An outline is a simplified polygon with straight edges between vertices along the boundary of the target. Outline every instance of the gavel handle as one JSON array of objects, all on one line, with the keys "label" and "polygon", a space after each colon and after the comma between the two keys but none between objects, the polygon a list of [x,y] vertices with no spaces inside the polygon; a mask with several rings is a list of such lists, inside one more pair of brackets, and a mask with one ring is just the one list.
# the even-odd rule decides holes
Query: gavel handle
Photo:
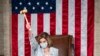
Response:
[{"label": "gavel handle", "polygon": [[27,24],[29,24],[28,20],[26,16],[26,14],[24,14],[24,17]]},{"label": "gavel handle", "polygon": [[[24,16],[26,23],[27,24],[31,27],[30,24],[28,21],[28,20],[25,13],[24,12]],[[28,30],[30,31],[31,34],[31,28]]]}]

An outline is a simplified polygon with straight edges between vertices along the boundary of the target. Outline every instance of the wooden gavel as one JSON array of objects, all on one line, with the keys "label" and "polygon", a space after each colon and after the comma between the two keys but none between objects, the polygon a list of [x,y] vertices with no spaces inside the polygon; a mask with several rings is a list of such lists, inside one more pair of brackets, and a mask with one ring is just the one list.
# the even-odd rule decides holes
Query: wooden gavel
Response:
[{"label": "wooden gavel", "polygon": [[[27,24],[31,27],[29,22],[28,21],[27,17],[26,16],[27,11],[28,13],[27,9],[24,9],[20,11],[20,14],[23,14],[25,19],[26,23]],[[31,33],[31,28],[29,30]]]},{"label": "wooden gavel", "polygon": [[23,14],[25,19],[26,23],[29,24],[28,20],[26,16],[27,11],[28,13],[27,9],[24,9],[20,11],[20,14]]}]

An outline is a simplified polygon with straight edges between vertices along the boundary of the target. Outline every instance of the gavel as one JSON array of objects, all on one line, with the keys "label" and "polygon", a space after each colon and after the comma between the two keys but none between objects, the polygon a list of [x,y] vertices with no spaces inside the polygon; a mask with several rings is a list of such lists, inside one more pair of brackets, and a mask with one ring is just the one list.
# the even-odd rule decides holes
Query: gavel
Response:
[{"label": "gavel", "polygon": [[[28,21],[27,17],[26,16],[27,11],[28,13],[27,9],[24,9],[20,11],[20,14],[23,14],[25,19],[27,25],[28,23],[29,27],[31,27],[29,22]],[[32,28],[28,29],[31,30],[31,29]]]},{"label": "gavel", "polygon": [[27,9],[24,9],[20,11],[20,14],[23,14],[27,24],[28,23],[29,23],[27,18],[26,15],[27,11],[28,13]]}]

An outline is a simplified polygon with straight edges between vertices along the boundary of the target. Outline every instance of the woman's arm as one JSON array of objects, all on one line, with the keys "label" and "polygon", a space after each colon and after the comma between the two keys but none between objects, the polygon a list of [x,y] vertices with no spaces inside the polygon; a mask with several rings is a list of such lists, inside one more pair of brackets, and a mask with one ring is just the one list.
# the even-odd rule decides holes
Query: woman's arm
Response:
[{"label": "woman's arm", "polygon": [[36,48],[38,45],[37,41],[36,41],[35,37],[32,32],[30,24],[27,19],[26,15],[24,14],[25,19],[26,23],[26,29],[27,27],[29,34],[29,38],[30,44],[34,50],[35,48],[36,50]]},{"label": "woman's arm", "polygon": [[34,50],[35,49],[38,47],[38,43],[36,39],[35,38],[35,37],[31,31],[29,31],[29,38],[30,44]]}]

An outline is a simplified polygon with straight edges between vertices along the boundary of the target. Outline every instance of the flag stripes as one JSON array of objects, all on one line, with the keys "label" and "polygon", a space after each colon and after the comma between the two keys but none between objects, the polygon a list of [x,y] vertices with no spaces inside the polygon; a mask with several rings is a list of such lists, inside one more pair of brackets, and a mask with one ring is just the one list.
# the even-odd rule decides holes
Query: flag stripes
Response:
[{"label": "flag stripes", "polygon": [[63,17],[62,22],[62,33],[63,35],[67,35],[68,33],[68,0],[62,0],[62,19]]},{"label": "flag stripes", "polygon": [[74,38],[75,36],[75,27],[74,29],[75,25],[75,1],[73,0],[68,0],[68,34],[73,35]]},{"label": "flag stripes", "polygon": [[88,0],[87,3],[88,4],[87,7],[88,12],[87,17],[87,56],[94,56],[94,0]]},{"label": "flag stripes", "polygon": [[48,33],[49,35],[50,33],[50,14],[49,15],[48,13],[43,15],[44,17],[44,18],[43,21],[44,19],[43,24],[43,31]]},{"label": "flag stripes", "polygon": [[81,0],[76,0],[75,3],[75,54],[76,56],[80,56],[81,46]]},{"label": "flag stripes", "polygon": [[80,52],[81,56],[87,56],[87,0],[82,0],[81,3],[81,10],[82,8],[81,13],[81,54]]},{"label": "flag stripes", "polygon": [[50,13],[50,33],[51,35],[55,35],[56,29],[55,31],[56,27],[56,13]]},{"label": "flag stripes", "polygon": [[37,28],[38,32],[36,33],[41,34],[43,31],[43,13],[41,13],[37,14],[38,19],[37,17],[38,21],[37,24],[38,22],[38,27]]},{"label": "flag stripes", "polygon": [[[22,55],[23,56],[25,55],[25,51],[24,53],[25,49],[25,44],[24,46],[25,42],[25,36],[24,38],[25,33],[24,20],[24,19],[23,15],[18,14],[18,20],[17,18],[18,22],[18,27],[17,25],[18,29],[18,32],[17,30],[18,34],[18,38],[17,36],[18,40],[18,56]],[[23,51],[23,49],[24,49],[24,50]]]},{"label": "flag stripes", "polygon": [[12,17],[12,56],[18,56],[18,15],[17,14],[13,14]]},{"label": "flag stripes", "polygon": [[62,34],[62,0],[56,0],[56,28],[55,31],[56,29],[56,34]]}]

